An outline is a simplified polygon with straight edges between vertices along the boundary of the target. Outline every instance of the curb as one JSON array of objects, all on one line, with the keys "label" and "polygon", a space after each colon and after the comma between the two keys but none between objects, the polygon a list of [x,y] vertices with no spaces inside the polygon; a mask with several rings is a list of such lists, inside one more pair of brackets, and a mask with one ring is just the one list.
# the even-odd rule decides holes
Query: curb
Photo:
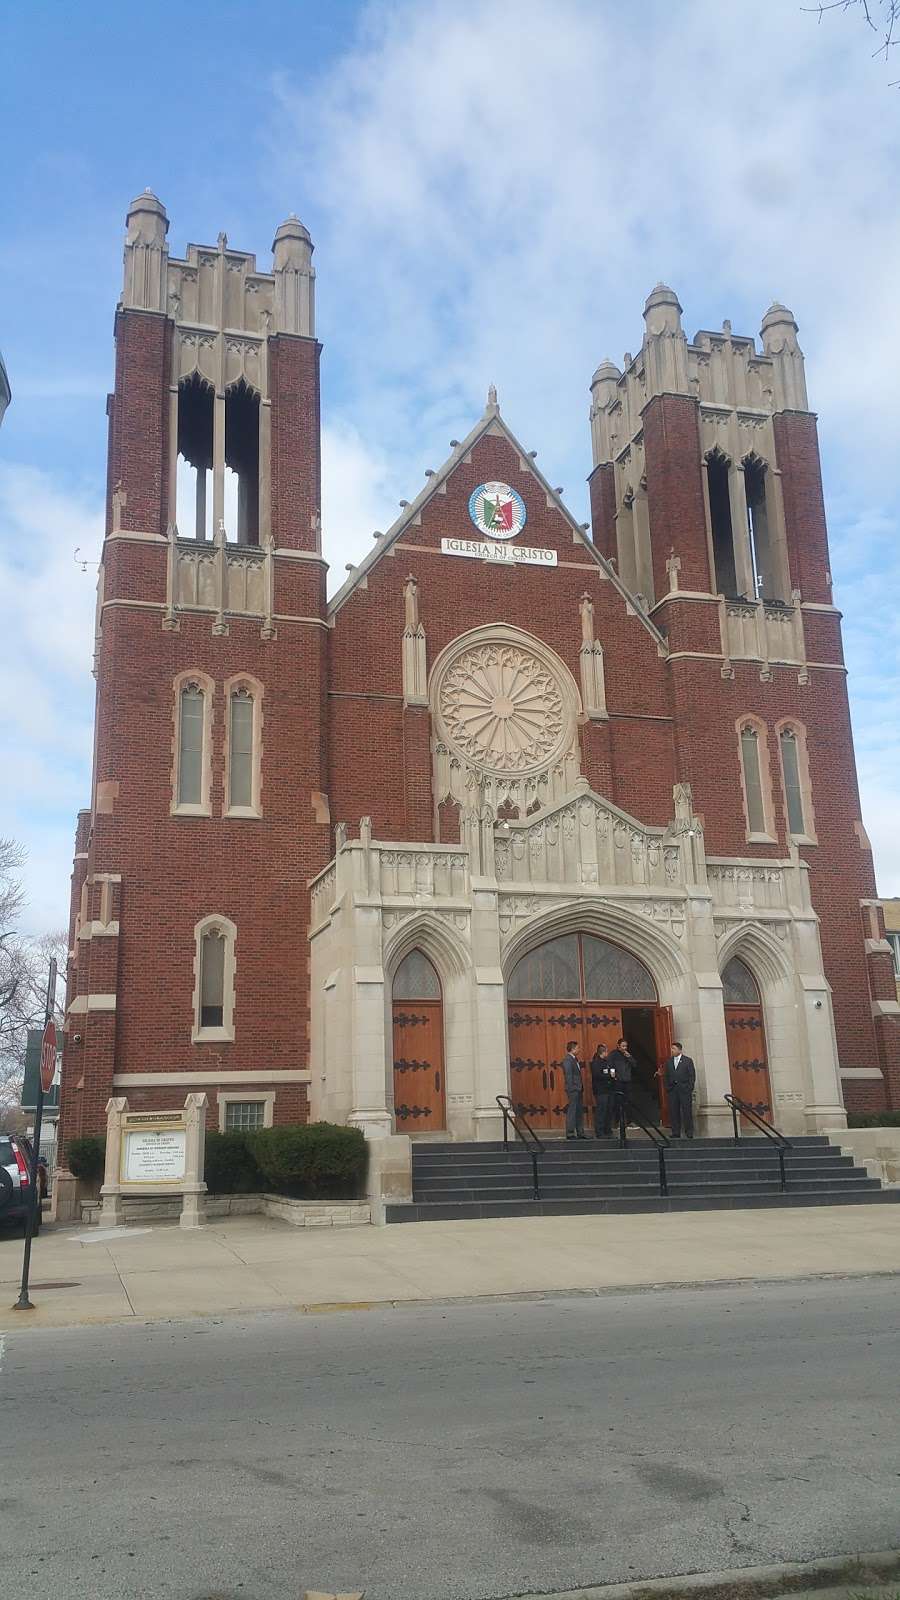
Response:
[{"label": "curb", "polygon": [[502,1600],[774,1600],[775,1596],[813,1593],[847,1586],[882,1584],[900,1577],[900,1550],[857,1554],[802,1563],[749,1567],[558,1591],[517,1591]]}]

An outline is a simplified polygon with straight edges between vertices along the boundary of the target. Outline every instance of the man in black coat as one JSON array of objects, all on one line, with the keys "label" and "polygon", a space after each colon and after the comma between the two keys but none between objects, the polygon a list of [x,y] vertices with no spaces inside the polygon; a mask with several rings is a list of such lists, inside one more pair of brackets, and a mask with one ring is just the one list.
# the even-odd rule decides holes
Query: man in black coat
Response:
[{"label": "man in black coat", "polygon": [[613,1114],[617,1123],[628,1120],[628,1107],[627,1098],[630,1094],[635,1064],[634,1058],[630,1051],[627,1039],[623,1037],[617,1041],[616,1049],[608,1056],[608,1063],[613,1090],[612,1103]]},{"label": "man in black coat", "polygon": [[692,1058],[684,1054],[681,1041],[673,1041],[673,1053],[665,1062],[662,1071],[663,1080],[668,1098],[670,1126],[672,1139],[680,1139],[683,1128],[686,1139],[693,1139],[694,1134],[692,1102],[696,1078],[695,1066]]}]

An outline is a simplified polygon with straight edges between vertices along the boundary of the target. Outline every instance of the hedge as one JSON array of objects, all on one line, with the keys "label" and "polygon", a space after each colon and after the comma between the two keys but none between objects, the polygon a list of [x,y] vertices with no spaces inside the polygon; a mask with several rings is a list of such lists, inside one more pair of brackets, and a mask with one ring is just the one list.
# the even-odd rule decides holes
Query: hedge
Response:
[{"label": "hedge", "polygon": [[321,1122],[305,1125],[294,1125],[258,1130],[249,1135],[249,1144],[267,1187],[276,1192],[299,1198],[339,1199],[360,1197],[364,1194],[369,1152],[365,1137],[359,1129]]},{"label": "hedge", "polygon": [[106,1138],[101,1135],[87,1135],[71,1139],[68,1143],[65,1151],[68,1168],[75,1177],[88,1181],[95,1181],[103,1178],[105,1171],[105,1160]]},{"label": "hedge", "polygon": [[264,1185],[261,1173],[248,1142],[248,1133],[244,1131],[227,1132],[208,1132],[206,1138],[205,1165],[205,1178],[209,1194],[249,1193],[258,1192]]},{"label": "hedge", "polygon": [[870,1113],[861,1113],[849,1112],[847,1119],[849,1128],[900,1127],[900,1110],[886,1111]]}]

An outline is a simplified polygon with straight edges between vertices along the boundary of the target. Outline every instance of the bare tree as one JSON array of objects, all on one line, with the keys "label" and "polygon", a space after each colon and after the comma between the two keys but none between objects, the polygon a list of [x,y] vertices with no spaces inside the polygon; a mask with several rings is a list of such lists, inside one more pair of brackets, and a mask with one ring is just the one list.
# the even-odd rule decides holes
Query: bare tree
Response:
[{"label": "bare tree", "polygon": [[832,12],[854,12],[876,37],[878,42],[872,57],[883,56],[886,62],[890,59],[890,52],[900,41],[900,0],[819,0],[818,4],[802,7],[807,11],[817,14],[820,23],[826,14]]},{"label": "bare tree", "polygon": [[19,926],[25,901],[24,890],[20,875],[25,859],[25,851],[16,841],[4,837],[0,842],[0,1107],[6,1108],[18,1104],[22,1082],[25,1047],[29,1029],[42,1026],[44,1019],[49,963],[52,956],[56,956],[60,973],[64,975],[67,956],[67,939],[65,931],[57,931],[38,937],[24,935]]}]

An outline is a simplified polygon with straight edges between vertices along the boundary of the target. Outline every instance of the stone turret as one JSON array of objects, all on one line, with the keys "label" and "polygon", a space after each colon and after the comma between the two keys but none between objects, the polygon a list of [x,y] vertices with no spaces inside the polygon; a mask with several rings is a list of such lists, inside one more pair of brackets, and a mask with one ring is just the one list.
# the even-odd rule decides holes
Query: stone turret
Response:
[{"label": "stone turret", "polygon": [[774,302],[769,308],[762,320],[760,336],[765,354],[773,360],[777,406],[779,410],[808,411],[804,358],[797,339],[798,328],[792,312],[782,304]]},{"label": "stone turret", "polygon": [[681,321],[682,309],[676,294],[669,286],[659,282],[646,300],[643,314],[646,326],[643,347],[647,396],[664,393],[688,394],[689,390],[687,344]]},{"label": "stone turret", "polygon": [[148,188],[132,202],[127,214],[124,259],[124,281],[122,303],[125,308],[162,312],[166,310],[168,247],[166,240],[169,224],[165,207],[155,194]]},{"label": "stone turret", "polygon": [[292,213],[277,229],[273,243],[273,267],[275,279],[275,332],[315,337],[315,272],[312,266],[313,245],[309,231]]}]

